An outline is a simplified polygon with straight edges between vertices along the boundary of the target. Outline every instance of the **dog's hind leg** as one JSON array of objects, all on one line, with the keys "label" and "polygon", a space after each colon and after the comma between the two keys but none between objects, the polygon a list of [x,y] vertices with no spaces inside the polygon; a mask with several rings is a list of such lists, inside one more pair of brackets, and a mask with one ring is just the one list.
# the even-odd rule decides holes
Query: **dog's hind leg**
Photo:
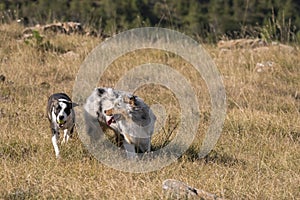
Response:
[{"label": "dog's hind leg", "polygon": [[52,142],[55,152],[56,158],[59,158],[59,149],[57,143],[58,138],[59,140],[59,134],[56,130],[52,129],[53,134],[52,135]]},{"label": "dog's hind leg", "polygon": [[138,154],[139,153],[143,153],[150,152],[151,150],[151,138],[139,138],[141,139],[137,139],[137,143],[136,145]]}]

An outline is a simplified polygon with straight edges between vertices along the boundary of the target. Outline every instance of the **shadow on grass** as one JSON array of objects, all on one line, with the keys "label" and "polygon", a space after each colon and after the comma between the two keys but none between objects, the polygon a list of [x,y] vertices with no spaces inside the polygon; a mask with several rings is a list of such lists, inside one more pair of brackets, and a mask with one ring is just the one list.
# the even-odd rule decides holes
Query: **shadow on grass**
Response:
[{"label": "shadow on grass", "polygon": [[[84,162],[94,160],[96,159],[80,141],[79,139],[76,141],[71,141],[66,144],[62,147],[59,149],[61,150],[60,154],[62,159],[68,161],[66,160],[78,161],[82,161]],[[54,154],[53,155],[54,157]]]},{"label": "shadow on grass", "polygon": [[213,150],[206,156],[205,157],[200,159],[198,156],[198,151],[195,151],[197,150],[193,148],[189,148],[179,159],[179,161],[187,160],[192,162],[197,161],[204,161],[206,164],[211,163],[220,164],[226,166],[242,165],[246,165],[246,161],[241,159],[238,159],[232,155],[228,154],[224,152],[218,152],[214,150]]}]

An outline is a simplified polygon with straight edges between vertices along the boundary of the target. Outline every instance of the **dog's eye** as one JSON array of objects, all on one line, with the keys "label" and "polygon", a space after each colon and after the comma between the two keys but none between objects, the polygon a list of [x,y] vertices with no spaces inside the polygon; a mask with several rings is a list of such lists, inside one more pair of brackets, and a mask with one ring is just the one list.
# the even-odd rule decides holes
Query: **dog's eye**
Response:
[{"label": "dog's eye", "polygon": [[69,113],[70,115],[71,109],[67,108],[66,108],[64,111],[68,117]]},{"label": "dog's eye", "polygon": [[120,108],[121,106],[121,105],[120,101],[115,101],[114,104],[114,106]]},{"label": "dog's eye", "polygon": [[58,114],[61,110],[62,109],[60,105],[56,105],[55,108],[55,114]]},{"label": "dog's eye", "polygon": [[121,107],[121,103],[119,101],[116,106],[119,107]]}]

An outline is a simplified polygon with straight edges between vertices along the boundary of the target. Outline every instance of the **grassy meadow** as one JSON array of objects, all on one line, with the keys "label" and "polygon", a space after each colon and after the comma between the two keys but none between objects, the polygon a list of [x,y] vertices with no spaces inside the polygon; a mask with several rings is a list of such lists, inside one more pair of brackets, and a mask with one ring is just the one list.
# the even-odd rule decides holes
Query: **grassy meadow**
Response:
[{"label": "grassy meadow", "polygon": [[[46,107],[48,96],[55,92],[65,92],[71,95],[77,72],[89,52],[101,42],[100,38],[78,35],[69,35],[49,33],[43,35],[43,39],[39,41],[38,36],[25,42],[22,38],[23,27],[16,24],[0,24],[0,186],[0,199],[167,199],[162,190],[162,182],[166,179],[176,179],[195,187],[228,199],[299,199],[300,194],[300,47],[295,44],[288,48],[277,45],[253,49],[249,48],[222,50],[213,45],[204,45],[216,64],[223,78],[227,97],[227,114],[222,134],[213,151],[203,159],[197,159],[196,155],[200,147],[205,132],[210,122],[210,98],[204,82],[188,63],[170,53],[146,50],[133,52],[120,58],[111,65],[99,82],[99,86],[113,86],[126,70],[138,65],[151,62],[162,63],[173,67],[186,77],[195,89],[201,112],[201,121],[196,138],[188,151],[174,163],[158,171],[138,174],[118,171],[102,164],[89,153],[76,135],[65,145],[60,147],[62,159],[56,160],[51,141],[51,134],[46,116]],[[164,106],[168,116],[164,127],[153,137],[153,148],[160,148],[175,134],[180,114],[176,97],[165,88],[155,85],[148,85],[137,92],[149,104],[160,102]],[[256,63],[273,61],[272,69],[257,73]]]}]

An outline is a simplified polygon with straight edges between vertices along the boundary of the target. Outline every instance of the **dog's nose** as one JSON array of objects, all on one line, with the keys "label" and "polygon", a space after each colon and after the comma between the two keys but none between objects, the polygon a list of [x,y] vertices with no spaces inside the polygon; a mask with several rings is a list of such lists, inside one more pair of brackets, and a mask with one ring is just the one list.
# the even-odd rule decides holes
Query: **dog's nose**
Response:
[{"label": "dog's nose", "polygon": [[61,115],[60,117],[59,115],[59,120],[63,120],[64,118],[65,117]]}]

